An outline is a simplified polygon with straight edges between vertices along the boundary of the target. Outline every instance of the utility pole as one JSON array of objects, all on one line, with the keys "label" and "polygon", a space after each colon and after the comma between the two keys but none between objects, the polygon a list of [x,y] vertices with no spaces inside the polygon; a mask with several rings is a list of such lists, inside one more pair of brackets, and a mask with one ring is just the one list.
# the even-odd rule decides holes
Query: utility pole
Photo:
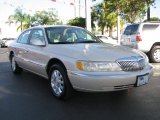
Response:
[{"label": "utility pole", "polygon": [[147,21],[150,21],[150,7],[148,7],[147,12]]},{"label": "utility pole", "polygon": [[81,11],[81,4],[80,0],[79,1],[79,18],[81,15],[80,16]]},{"label": "utility pole", "polygon": [[91,32],[91,0],[85,0],[85,9],[86,23],[86,29]]},{"label": "utility pole", "polygon": [[74,0],[74,16],[76,19],[76,1]]},{"label": "utility pole", "polygon": [[118,10],[117,17],[117,39],[118,41],[117,42],[119,46],[120,44],[120,14]]}]

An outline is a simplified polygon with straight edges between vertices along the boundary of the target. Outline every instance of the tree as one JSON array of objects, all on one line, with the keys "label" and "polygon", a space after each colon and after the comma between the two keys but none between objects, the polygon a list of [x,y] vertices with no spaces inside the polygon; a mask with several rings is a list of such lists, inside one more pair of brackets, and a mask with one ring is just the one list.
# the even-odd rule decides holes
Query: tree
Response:
[{"label": "tree", "polygon": [[35,22],[36,22],[36,18],[35,17],[28,14],[25,14],[24,23],[23,24],[23,28],[26,29],[31,27],[34,26]]},{"label": "tree", "polygon": [[151,19],[150,17],[150,21],[146,20],[143,21],[145,22],[151,22],[149,21],[154,22],[160,22],[160,18],[156,17],[152,17]]},{"label": "tree", "polygon": [[98,26],[99,26],[102,33],[100,34],[104,34],[104,30],[106,26],[109,30],[110,36],[112,36],[112,30],[114,26],[115,28],[117,21],[117,14],[113,12],[110,12],[110,10],[106,9],[107,4],[109,3],[106,2],[104,2],[102,3],[97,6],[93,8],[92,9],[92,20],[97,21],[98,21]]},{"label": "tree", "polygon": [[[119,15],[119,13],[124,13],[124,16],[122,18],[127,22],[132,23],[136,22],[137,19],[142,18],[144,17],[149,6],[153,4],[155,0],[113,0],[104,0],[102,3],[96,6],[92,9],[92,20],[97,21],[98,21],[98,24],[102,32],[102,34],[104,33],[104,29],[106,26],[109,30],[110,36],[112,36],[111,32],[114,26],[115,27],[117,24],[117,15]],[[123,25],[123,23],[121,20],[121,25]]]},{"label": "tree", "polygon": [[16,9],[14,14],[9,16],[8,21],[5,22],[10,25],[11,24],[15,22],[17,25],[17,23],[21,24],[17,27],[17,32],[20,29],[22,32],[23,30],[36,25],[48,25],[57,24],[61,24],[57,18],[56,14],[55,14],[53,9],[51,9],[47,11],[36,11],[36,13],[32,16],[23,12],[21,8],[18,8]]},{"label": "tree", "polygon": [[13,22],[13,20],[9,17],[7,21],[5,23],[9,25],[10,26]]},{"label": "tree", "polygon": [[14,14],[9,16],[8,21],[9,24],[13,23],[15,20],[16,25],[17,23],[21,23],[20,24],[17,29],[18,32],[19,28],[22,32],[23,28],[23,24],[25,17],[26,14],[24,13],[23,12],[21,8],[17,8],[16,10],[15,8],[15,13]]},{"label": "tree", "polygon": [[58,20],[56,15],[53,10],[52,8],[51,10],[47,11],[37,11],[34,16],[36,20],[35,24],[38,25],[49,25],[56,24],[60,24],[59,20]]},{"label": "tree", "polygon": [[86,26],[85,22],[85,18],[80,17],[78,18],[77,16],[76,18],[69,20],[67,24],[69,25],[82,27],[85,28]]},{"label": "tree", "polygon": [[110,12],[114,12],[118,13],[121,12],[125,14],[126,15],[124,17],[126,21],[130,23],[134,23],[138,18],[140,18],[144,17],[146,13],[149,6],[152,5],[154,5],[152,4],[156,1],[154,0],[113,0],[115,1],[111,0],[105,0],[105,2],[107,2],[106,6],[106,10],[109,10]]},{"label": "tree", "polygon": [[130,2],[127,2],[126,5],[127,6],[124,10],[123,8],[123,12],[125,13],[124,19],[125,18],[126,21],[130,23],[134,23],[137,19],[142,18],[145,16],[146,12],[147,8],[146,10],[147,5],[142,2],[141,2],[138,0],[130,0]]}]

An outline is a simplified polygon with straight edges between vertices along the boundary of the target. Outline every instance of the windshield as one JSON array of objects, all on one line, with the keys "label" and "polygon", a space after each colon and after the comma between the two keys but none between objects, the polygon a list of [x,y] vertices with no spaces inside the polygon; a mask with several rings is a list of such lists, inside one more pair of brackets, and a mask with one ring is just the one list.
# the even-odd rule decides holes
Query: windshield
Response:
[{"label": "windshield", "polygon": [[86,30],[81,28],[71,27],[49,27],[45,29],[47,37],[49,44],[61,44],[76,43],[90,43],[101,42],[98,38],[91,33]]}]

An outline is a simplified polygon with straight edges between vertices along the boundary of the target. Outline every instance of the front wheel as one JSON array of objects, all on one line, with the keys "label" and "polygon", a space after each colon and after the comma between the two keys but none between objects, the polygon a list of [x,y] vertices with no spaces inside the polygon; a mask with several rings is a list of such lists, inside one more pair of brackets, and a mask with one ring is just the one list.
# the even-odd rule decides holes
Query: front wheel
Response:
[{"label": "front wheel", "polygon": [[51,68],[49,76],[50,82],[50,87],[53,94],[56,98],[61,99],[68,99],[72,94],[73,89],[71,84],[68,78],[67,73],[64,67],[60,64],[54,64]]},{"label": "front wheel", "polygon": [[11,65],[11,70],[12,68],[13,73],[17,74],[22,72],[23,70],[23,69],[19,67],[15,60],[15,58],[13,54],[12,53],[10,61]]},{"label": "front wheel", "polygon": [[154,46],[150,52],[150,56],[151,62],[159,63],[160,61],[160,46]]}]

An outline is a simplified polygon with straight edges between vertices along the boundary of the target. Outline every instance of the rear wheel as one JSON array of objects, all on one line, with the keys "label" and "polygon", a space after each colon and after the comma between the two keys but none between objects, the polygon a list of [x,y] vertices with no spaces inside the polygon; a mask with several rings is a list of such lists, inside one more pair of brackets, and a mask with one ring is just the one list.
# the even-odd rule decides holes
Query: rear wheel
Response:
[{"label": "rear wheel", "polygon": [[61,99],[68,99],[72,94],[73,89],[68,78],[67,73],[64,67],[60,64],[54,64],[51,68],[49,77],[50,81],[50,87],[53,94],[56,98]]},{"label": "rear wheel", "polygon": [[22,72],[23,70],[23,69],[19,67],[15,60],[14,54],[12,54],[11,57],[10,61],[11,65],[11,70],[12,68],[13,73],[17,74]]},{"label": "rear wheel", "polygon": [[154,46],[150,52],[150,56],[151,62],[159,63],[160,61],[160,46]]}]

